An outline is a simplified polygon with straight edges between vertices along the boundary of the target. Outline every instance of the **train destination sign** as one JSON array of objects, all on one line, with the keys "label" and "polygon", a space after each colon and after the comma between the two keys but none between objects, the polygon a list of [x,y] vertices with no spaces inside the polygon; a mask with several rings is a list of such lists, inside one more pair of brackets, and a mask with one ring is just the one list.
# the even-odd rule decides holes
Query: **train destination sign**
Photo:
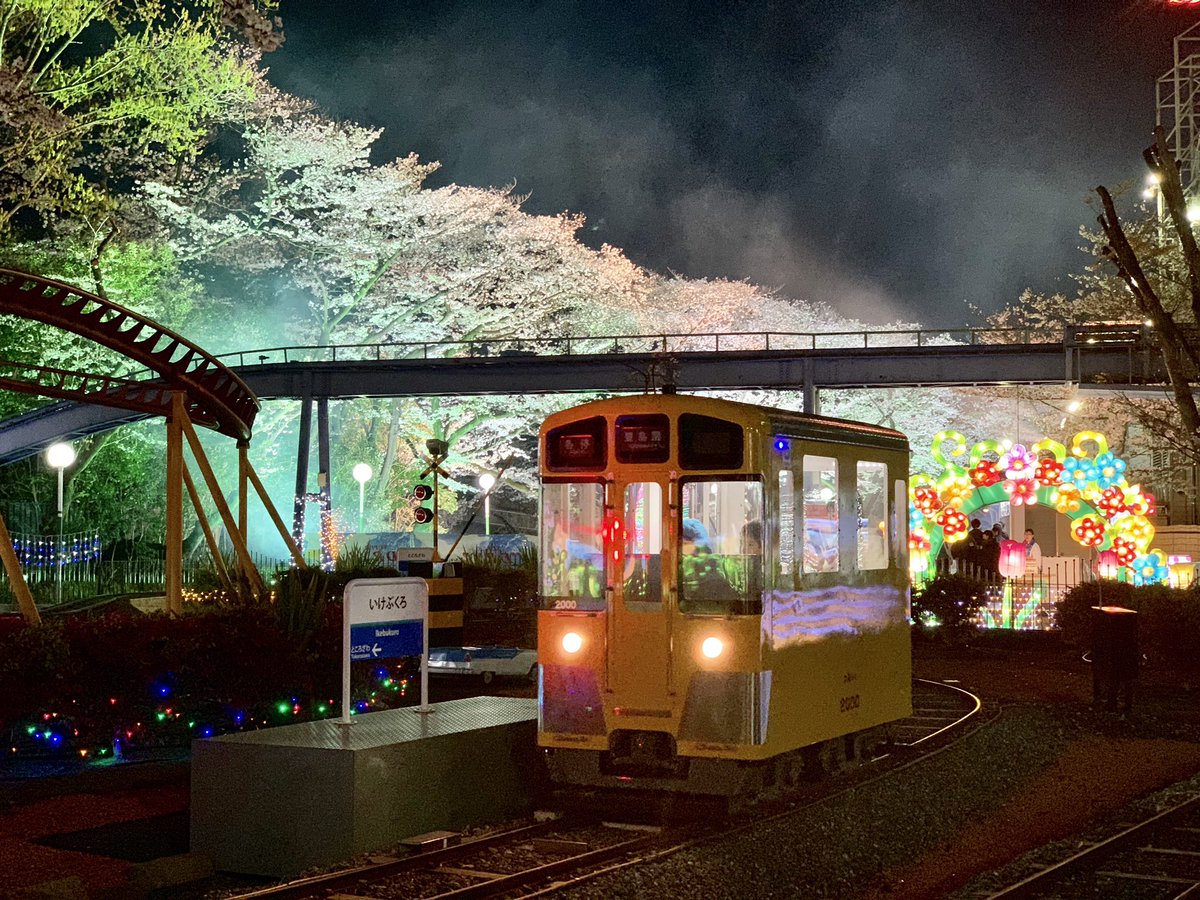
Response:
[{"label": "train destination sign", "polygon": [[428,585],[424,579],[411,577],[353,579],[344,590],[343,621],[343,659],[342,724],[350,724],[350,663],[357,661],[382,661],[419,655],[421,659],[421,704],[418,711],[428,712]]}]

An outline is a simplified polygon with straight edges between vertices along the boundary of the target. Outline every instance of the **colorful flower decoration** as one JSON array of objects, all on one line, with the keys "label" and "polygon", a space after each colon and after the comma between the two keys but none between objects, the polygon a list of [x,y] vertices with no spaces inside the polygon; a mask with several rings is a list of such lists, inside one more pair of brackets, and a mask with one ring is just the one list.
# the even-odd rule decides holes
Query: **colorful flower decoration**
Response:
[{"label": "colorful flower decoration", "polygon": [[1075,521],[1072,532],[1076,540],[1085,547],[1096,547],[1103,543],[1107,526],[1104,520],[1095,518],[1091,516],[1085,516]]},{"label": "colorful flower decoration", "polygon": [[930,485],[921,485],[913,488],[913,505],[925,515],[929,516],[941,509],[943,505],[936,488]]},{"label": "colorful flower decoration", "polygon": [[[1056,511],[1076,518],[1070,529],[1075,540],[1087,547],[1101,547],[1110,539],[1116,562],[1147,583],[1166,580],[1170,575],[1166,555],[1149,547],[1155,531],[1148,518],[1154,511],[1154,497],[1126,480],[1127,464],[1110,451],[1104,434],[1088,431],[1077,432],[1068,447],[1050,438],[1041,439],[1028,448],[986,439],[975,444],[966,456],[966,439],[956,431],[938,433],[933,443],[934,459],[944,468],[937,480],[926,474],[914,476],[911,482],[910,531],[919,543],[929,540],[934,528],[941,527],[944,540],[952,544],[965,539],[969,529],[968,518],[961,510],[995,500],[990,494],[987,501],[977,492],[1003,482],[1005,492],[1014,507],[1037,504],[1039,487],[1054,488],[1050,499]],[[912,553],[924,552],[916,544]],[[1135,563],[1143,564],[1134,572]]]},{"label": "colorful flower decoration", "polygon": [[1126,467],[1125,461],[1115,457],[1111,452],[1104,452],[1095,459],[1094,466],[1097,473],[1094,479],[1098,488],[1104,490],[1122,481]]},{"label": "colorful flower decoration", "polygon": [[942,480],[939,484],[941,499],[944,505],[954,509],[960,509],[975,491],[969,477],[955,475]]},{"label": "colorful flower decoration", "polygon": [[998,462],[997,468],[1005,472],[1007,478],[1011,480],[1024,480],[1034,478],[1037,462],[1033,454],[1020,444],[1015,444],[1009,450]]},{"label": "colorful flower decoration", "polygon": [[1009,480],[1004,482],[1004,489],[1009,496],[1010,502],[1015,506],[1025,505],[1030,506],[1038,504],[1037,492],[1038,486],[1035,480],[1030,478],[1019,480]]},{"label": "colorful flower decoration", "polygon": [[1124,493],[1120,487],[1114,486],[1105,489],[1099,498],[1093,505],[1110,520],[1116,515],[1126,511],[1126,506]]},{"label": "colorful flower decoration", "polygon": [[1092,461],[1087,459],[1069,458],[1064,463],[1064,468],[1060,477],[1063,483],[1072,484],[1081,492],[1087,487],[1088,483],[1095,480],[1096,470]]},{"label": "colorful flower decoration", "polygon": [[1064,464],[1052,458],[1044,458],[1039,461],[1035,473],[1035,477],[1039,484],[1046,486],[1052,486],[1056,485],[1060,482],[1062,473],[1064,469]]},{"label": "colorful flower decoration", "polygon": [[1053,502],[1057,512],[1066,515],[1079,511],[1082,507],[1080,493],[1073,483],[1064,483],[1059,485],[1053,496]]},{"label": "colorful flower decoration", "polygon": [[1137,545],[1134,541],[1121,536],[1117,536],[1113,538],[1111,548],[1116,554],[1118,562],[1122,565],[1127,566],[1131,564],[1138,555],[1139,551]]},{"label": "colorful flower decoration", "polygon": [[927,551],[931,549],[931,543],[927,534],[921,530],[912,530],[909,535],[909,549],[915,551]]},{"label": "colorful flower decoration", "polygon": [[935,521],[943,530],[945,541],[949,543],[954,543],[965,539],[969,530],[969,522],[965,514],[953,509],[943,509],[937,516]]},{"label": "colorful flower decoration", "polygon": [[1145,516],[1128,516],[1121,519],[1119,523],[1119,529],[1122,534],[1132,541],[1141,549],[1146,549],[1153,538],[1156,529]]},{"label": "colorful flower decoration", "polygon": [[1145,585],[1168,581],[1170,576],[1170,570],[1161,551],[1156,550],[1138,557],[1131,563],[1134,585]]},{"label": "colorful flower decoration", "polygon": [[978,462],[969,472],[969,476],[973,484],[977,487],[987,487],[995,484],[1002,480],[1004,476],[998,469],[995,461],[984,459]]}]

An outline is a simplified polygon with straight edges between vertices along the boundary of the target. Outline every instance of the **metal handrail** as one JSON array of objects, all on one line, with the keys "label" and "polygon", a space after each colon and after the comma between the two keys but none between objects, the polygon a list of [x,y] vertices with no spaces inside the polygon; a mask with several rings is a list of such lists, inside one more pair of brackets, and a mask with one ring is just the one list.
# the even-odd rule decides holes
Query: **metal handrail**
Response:
[{"label": "metal handrail", "polygon": [[222,353],[216,357],[240,368],[269,363],[454,359],[470,358],[481,359],[529,355],[588,356],[611,354],[689,352],[777,352],[830,349],[870,349],[948,345],[1023,344],[1063,343],[1064,333],[1048,329],[1008,328],[945,328],[941,329],[897,329],[870,331],[794,332],[741,332],[663,333],[631,335],[564,335],[559,337],[513,338],[476,338],[459,340],[296,345]]}]

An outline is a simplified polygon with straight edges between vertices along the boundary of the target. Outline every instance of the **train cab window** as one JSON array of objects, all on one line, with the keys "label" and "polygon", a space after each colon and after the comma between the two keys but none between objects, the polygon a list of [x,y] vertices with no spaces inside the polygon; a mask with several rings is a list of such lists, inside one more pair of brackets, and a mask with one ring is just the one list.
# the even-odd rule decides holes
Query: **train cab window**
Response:
[{"label": "train cab window", "polygon": [[618,463],[661,463],[669,460],[670,450],[670,418],[663,414],[642,414],[617,416],[615,427],[615,452]]},{"label": "train cab window", "polygon": [[682,520],[680,526],[679,567],[679,607],[684,613],[726,615],[760,613],[763,587],[763,488],[761,480],[701,480],[684,482],[681,489]]},{"label": "train cab window", "polygon": [[597,416],[556,427],[546,433],[545,459],[547,470],[559,472],[596,471],[603,469],[606,463],[606,445],[607,425],[604,416]]},{"label": "train cab window", "polygon": [[781,576],[791,576],[795,569],[795,513],[794,476],[790,470],[781,470],[779,474],[779,571]]},{"label": "train cab window", "polygon": [[889,554],[887,511],[888,500],[887,465],[880,462],[858,461],[857,468],[856,518],[857,568],[861,571],[888,568]]},{"label": "train cab window", "polygon": [[623,580],[623,599],[628,604],[648,603],[661,606],[662,589],[661,547],[662,543],[662,488],[657,482],[631,483],[625,488]]},{"label": "train cab window", "polygon": [[680,447],[679,452],[680,465],[685,469],[737,469],[742,467],[744,456],[744,429],[738,424],[708,416],[686,413],[679,416]]},{"label": "train cab window", "polygon": [[603,609],[605,605],[605,591],[603,533],[604,523],[604,486],[596,482],[575,482],[571,483],[545,483],[542,488],[541,563],[541,592],[544,607],[552,609]]},{"label": "train cab window", "polygon": [[838,572],[839,567],[838,464],[836,458],[806,455],[803,460],[803,543],[802,572],[807,573]]}]

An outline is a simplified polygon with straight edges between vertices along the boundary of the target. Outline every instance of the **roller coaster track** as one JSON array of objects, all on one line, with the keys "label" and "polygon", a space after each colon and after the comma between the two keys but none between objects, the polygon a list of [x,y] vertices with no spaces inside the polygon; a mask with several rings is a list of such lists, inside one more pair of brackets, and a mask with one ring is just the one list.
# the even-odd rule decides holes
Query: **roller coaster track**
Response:
[{"label": "roller coaster track", "polygon": [[0,312],[46,324],[84,337],[145,367],[154,374],[153,380],[117,378],[0,360],[0,388],[55,397],[64,400],[112,407],[145,415],[169,415],[173,394],[182,393],[190,420],[240,441],[249,440],[258,405],[257,399],[245,382],[223,363],[193,343],[140,314],[104,298],[57,281],[9,269],[0,269]]}]

